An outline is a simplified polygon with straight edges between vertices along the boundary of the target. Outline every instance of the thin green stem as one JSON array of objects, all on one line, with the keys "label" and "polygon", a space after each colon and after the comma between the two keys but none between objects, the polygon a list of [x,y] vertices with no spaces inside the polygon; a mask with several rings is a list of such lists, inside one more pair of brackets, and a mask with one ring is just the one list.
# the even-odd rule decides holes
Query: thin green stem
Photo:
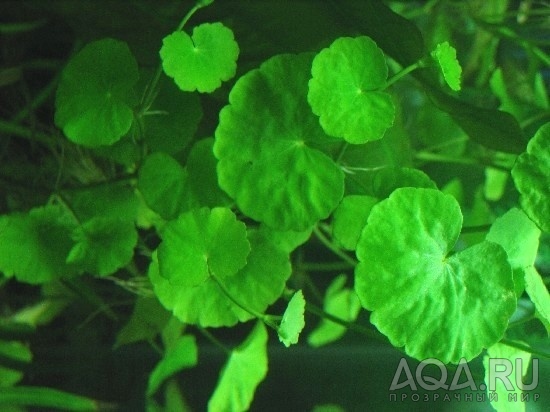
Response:
[{"label": "thin green stem", "polygon": [[348,148],[348,142],[344,141],[341,145],[338,153],[335,159],[335,163],[339,164],[345,153],[347,148]]},{"label": "thin green stem", "polygon": [[347,263],[353,267],[355,267],[358,262],[331,242],[321,231],[318,226],[313,227],[313,232],[322,244]]},{"label": "thin green stem", "polygon": [[415,158],[420,161],[445,163],[458,164],[468,165],[484,167],[490,167],[507,172],[510,172],[510,168],[506,166],[494,163],[477,158],[453,157],[437,153],[435,153],[424,151],[415,153]]},{"label": "thin green stem", "polygon": [[211,273],[210,275],[212,279],[216,282],[226,297],[232,301],[236,305],[243,310],[251,314],[251,315],[265,323],[268,326],[278,331],[277,325],[272,322],[266,315],[259,312],[249,307],[245,304],[236,299],[230,292],[224,284],[218,277]]},{"label": "thin green stem", "polygon": [[507,338],[500,339],[500,343],[510,347],[512,347],[537,356],[545,359],[550,360],[550,353],[538,350],[521,343],[512,340]]},{"label": "thin green stem", "polygon": [[12,123],[20,123],[36,109],[46,102],[55,91],[59,82],[60,72],[43,88],[40,91],[27,106],[26,106],[15,115],[12,119]]},{"label": "thin green stem", "polygon": [[472,226],[467,227],[463,227],[461,231],[461,234],[465,234],[476,233],[484,232],[488,231],[491,227],[491,224],[486,224],[482,225]]},{"label": "thin green stem", "polygon": [[0,119],[0,133],[10,134],[30,141],[39,143],[43,144],[47,146],[51,146],[54,142],[54,137],[50,135],[37,131],[31,129],[23,126],[18,125],[13,122],[3,121],[5,120]]},{"label": "thin green stem", "polygon": [[423,67],[423,64],[421,60],[411,65],[406,67],[400,71],[395,74],[387,80],[385,84],[381,89],[382,90],[389,88],[392,85],[399,80],[412,72],[417,69]]},{"label": "thin green stem", "polygon": [[334,262],[300,262],[298,269],[307,272],[331,272],[344,271],[349,270],[354,268],[354,266],[347,262],[338,261]]},{"label": "thin green stem", "polygon": [[198,329],[203,336],[204,336],[217,347],[227,354],[229,357],[231,354],[231,350],[228,348],[219,340],[206,329],[200,326],[197,326]]}]

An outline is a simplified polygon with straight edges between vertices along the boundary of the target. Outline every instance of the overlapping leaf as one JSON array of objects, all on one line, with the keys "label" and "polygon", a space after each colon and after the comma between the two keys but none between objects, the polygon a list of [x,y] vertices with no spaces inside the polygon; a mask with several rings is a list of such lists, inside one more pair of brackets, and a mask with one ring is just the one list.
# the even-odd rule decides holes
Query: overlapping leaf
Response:
[{"label": "overlapping leaf", "polygon": [[550,294],[544,281],[534,266],[531,266],[525,270],[525,288],[537,311],[537,314],[546,328],[549,336],[550,336]]},{"label": "overlapping leaf", "polygon": [[329,48],[324,49],[314,58],[312,66],[312,77],[309,83],[308,101],[314,113],[320,116],[320,123],[327,134],[344,139],[348,142],[358,144],[382,138],[386,129],[392,126],[395,115],[395,109],[391,96],[383,90],[386,82],[388,71],[384,55],[373,40],[365,36],[355,38],[343,37],[334,41]]},{"label": "overlapping leaf", "polygon": [[367,222],[368,216],[372,208],[378,201],[378,199],[370,196],[356,195],[351,195],[343,197],[342,201],[333,214],[332,233],[334,238],[344,249],[351,250],[355,250],[362,230]]},{"label": "overlapping leaf", "polygon": [[[0,340],[0,356],[9,358],[15,361],[25,363],[29,363],[32,358],[32,354],[28,346],[18,341],[6,341]],[[23,372],[6,367],[0,363],[0,388],[12,386],[19,382],[23,377]]]},{"label": "overlapping leaf", "polygon": [[252,402],[256,388],[265,377],[268,369],[267,344],[268,337],[267,332],[263,323],[258,322],[255,327],[245,341],[231,352],[229,359],[222,369],[216,388],[208,403],[208,412],[229,411],[239,412],[248,410]]},{"label": "overlapping leaf", "polygon": [[[252,319],[253,315],[245,311],[230,300],[222,290],[217,282],[211,277],[192,287],[174,284],[159,274],[159,267],[155,255],[149,269],[149,276],[154,287],[155,293],[162,304],[184,323],[200,325],[204,327],[232,326],[238,322],[242,322]],[[223,279],[223,284],[232,297],[245,304],[249,308],[262,314],[282,293],[286,282],[291,273],[291,269],[288,252],[273,244],[269,237],[259,231],[254,230],[248,232],[248,237],[251,247],[246,266],[234,275]]]},{"label": "overlapping leaf", "polygon": [[147,156],[139,171],[138,180],[138,187],[145,201],[150,208],[166,219],[173,219],[177,217],[180,212],[184,211],[187,200],[190,194],[187,191],[187,172],[174,158],[167,154],[160,152],[156,152]]},{"label": "overlapping leaf", "polygon": [[246,260],[250,250],[250,245],[247,239],[246,226],[241,222],[237,220],[235,214],[228,208],[203,208],[192,210],[181,215],[175,220],[168,222],[161,232],[162,241],[158,248],[158,254],[160,275],[169,281],[173,287],[190,287],[199,285],[212,276],[222,279],[232,276],[246,264]]},{"label": "overlapping leaf", "polygon": [[275,56],[239,79],[229,95],[230,104],[222,109],[213,152],[218,159],[218,175],[220,186],[234,199],[241,210],[250,217],[280,230],[305,230],[321,219],[328,217],[343,195],[343,171],[325,154],[316,148],[328,149],[334,141],[323,132],[316,117],[312,114],[306,100],[307,88],[312,54]]},{"label": "overlapping leaf", "polygon": [[513,277],[506,253],[500,245],[486,241],[456,253],[451,253],[460,233],[462,222],[460,207],[454,198],[432,189],[399,188],[389,197],[373,207],[357,247],[357,254],[360,261],[355,273],[355,288],[363,306],[372,311],[371,322],[388,337],[394,346],[405,346],[406,353],[418,359],[436,358],[445,363],[450,362],[457,363],[463,357],[469,360],[501,339],[516,305]]},{"label": "overlapping leaf", "polygon": [[444,42],[437,45],[435,49],[431,53],[432,58],[437,62],[447,84],[452,90],[457,91],[461,89],[461,77],[462,69],[456,57],[456,50],[448,42]]},{"label": "overlapping leaf", "polygon": [[236,62],[239,52],[239,48],[230,29],[221,23],[204,23],[194,28],[192,36],[182,31],[174,32],[163,39],[163,45],[160,51],[164,72],[173,79],[181,90],[188,91],[211,92],[220,87],[222,82],[228,80],[234,76],[236,71]]},{"label": "overlapping leaf", "polygon": [[534,265],[539,245],[539,239],[541,232],[533,222],[520,209],[512,208],[493,223],[486,239],[502,246],[507,253],[508,259],[513,271],[516,294],[519,299],[525,287],[525,281],[526,271]]},{"label": "overlapping leaf", "polygon": [[91,147],[111,144],[119,140],[130,129],[133,119],[132,107],[136,103],[132,88],[138,80],[138,72],[137,63],[126,43],[116,40],[107,38],[89,43],[71,59],[63,71],[56,95],[56,103],[55,122],[63,131],[68,138],[76,143]]},{"label": "overlapping leaf", "polygon": [[516,187],[521,195],[520,199],[521,205],[526,214],[544,231],[550,232],[550,123],[546,123],[537,132],[533,138],[529,141],[526,152],[522,153],[518,158],[512,170],[512,176]]},{"label": "overlapping leaf", "polygon": [[[359,299],[354,291],[345,287],[346,279],[346,275],[340,275],[333,280],[327,289],[325,294],[323,306],[324,311],[345,321],[351,322],[355,321],[360,311],[361,307]],[[347,330],[347,328],[328,319],[322,319],[320,323],[308,336],[308,343],[315,348],[335,341],[342,337]]]},{"label": "overlapping leaf", "polygon": [[292,297],[287,306],[277,331],[278,332],[279,340],[287,347],[298,342],[299,336],[305,325],[304,313],[306,303],[302,291],[298,290]]},{"label": "overlapping leaf", "polygon": [[27,213],[17,213],[0,217],[0,271],[7,276],[14,276],[20,281],[33,284],[44,283],[76,272],[75,268],[66,263],[66,258],[73,245],[71,234],[76,225],[62,206],[54,205],[47,206],[33,209]]}]

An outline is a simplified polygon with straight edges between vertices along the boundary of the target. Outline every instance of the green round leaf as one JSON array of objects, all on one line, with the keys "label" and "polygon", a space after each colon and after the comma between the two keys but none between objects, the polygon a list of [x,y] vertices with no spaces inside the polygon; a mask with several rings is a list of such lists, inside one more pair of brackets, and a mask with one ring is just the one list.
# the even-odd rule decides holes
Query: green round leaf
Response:
[{"label": "green round leaf", "polygon": [[373,197],[358,195],[345,196],[333,214],[332,233],[334,238],[344,249],[351,250],[355,250],[362,230],[366,224],[369,215],[372,208],[379,200]]},{"label": "green round leaf", "polygon": [[521,195],[520,200],[522,208],[525,212],[543,231],[550,232],[550,123],[546,123],[538,131],[533,138],[529,141],[526,152],[522,153],[517,159],[512,171],[512,176],[516,187]]},{"label": "green round leaf", "polygon": [[456,253],[451,253],[461,231],[462,217],[460,207],[454,198],[432,189],[401,188],[394,191],[391,196],[372,208],[367,224],[361,235],[357,248],[359,262],[355,274],[355,288],[364,308],[372,311],[371,322],[388,337],[394,346],[405,346],[406,353],[418,359],[436,358],[445,363],[458,363],[462,357],[470,360],[502,338],[510,318],[517,306],[512,273],[506,253],[500,245],[486,241]]},{"label": "green round leaf", "polygon": [[370,37],[362,36],[357,38],[341,37],[334,41],[329,48],[324,49],[314,58],[312,66],[312,77],[309,83],[308,101],[314,113],[320,117],[319,122],[327,134],[344,139],[351,144],[359,144],[382,138],[386,130],[393,125],[395,109],[391,96],[386,92],[382,91],[385,85],[388,72],[384,54]]},{"label": "green round leaf", "polygon": [[305,325],[304,313],[306,303],[302,291],[298,290],[292,297],[284,313],[280,324],[277,331],[278,332],[279,340],[287,347],[298,342],[299,336]]},{"label": "green round leaf", "polygon": [[76,243],[67,256],[67,262],[78,266],[79,271],[101,276],[109,275],[128,264],[132,259],[138,238],[136,228],[131,220],[124,220],[98,216],[85,222],[73,231],[72,238]]},{"label": "green round leaf", "polygon": [[[233,326],[238,322],[244,322],[254,317],[236,305],[225,295],[216,281],[211,277],[193,287],[175,285],[160,275],[155,253],[149,269],[149,276],[154,287],[155,293],[162,304],[184,323],[199,325],[205,327]],[[223,279],[224,286],[232,296],[256,312],[262,313],[281,296],[287,280],[291,273],[289,254],[273,244],[269,238],[258,231],[250,231],[248,237],[251,247],[246,266],[234,275]]]},{"label": "green round leaf", "polygon": [[236,61],[240,50],[234,39],[233,32],[221,23],[216,23],[205,23],[195,27],[191,37],[183,31],[177,31],[164,38],[160,54],[164,71],[168,76],[173,78],[180,89],[186,91],[211,92],[220,87],[222,82],[231,79],[236,73]]},{"label": "green round leaf", "polygon": [[62,129],[65,134],[71,141],[85,146],[94,147],[113,144],[129,131],[133,120],[132,106],[136,102],[132,90],[138,79],[138,70],[136,61],[126,43],[109,38],[89,43],[71,59],[63,71],[57,91],[56,98],[55,124]]},{"label": "green round leaf", "polygon": [[150,208],[166,219],[172,219],[178,216],[179,213],[183,211],[187,196],[189,196],[186,190],[187,174],[186,170],[171,156],[161,152],[156,152],[147,156],[139,171],[138,180],[138,187],[145,201]]},{"label": "green round leaf", "polygon": [[322,130],[307,104],[306,98],[308,73],[311,62],[311,54],[275,56],[239,79],[229,95],[230,104],[222,109],[213,152],[218,159],[218,177],[220,185],[236,202],[240,209],[248,216],[279,230],[306,230],[319,220],[328,217],[343,195],[344,174],[336,163],[316,147],[328,148],[334,142]]},{"label": "green round leaf", "polygon": [[222,208],[203,208],[190,211],[179,216],[176,220],[168,222],[161,233],[162,241],[158,248],[158,255],[160,274],[165,278],[175,287],[188,287],[195,286],[203,282],[211,276],[215,276],[222,279],[233,275],[246,264],[246,258],[250,251],[250,245],[247,239],[246,226],[241,222],[237,220],[235,215],[230,209]]},{"label": "green round leaf", "polygon": [[17,213],[0,217],[0,271],[7,276],[14,276],[20,281],[32,284],[44,283],[75,273],[75,269],[66,263],[66,258],[73,245],[71,237],[75,224],[62,206],[54,205],[47,206],[33,209],[25,214]]},{"label": "green round leaf", "polygon": [[438,64],[443,74],[445,81],[452,90],[457,91],[461,89],[461,75],[462,69],[456,57],[456,51],[448,42],[445,42],[438,44],[431,54],[433,58]]}]

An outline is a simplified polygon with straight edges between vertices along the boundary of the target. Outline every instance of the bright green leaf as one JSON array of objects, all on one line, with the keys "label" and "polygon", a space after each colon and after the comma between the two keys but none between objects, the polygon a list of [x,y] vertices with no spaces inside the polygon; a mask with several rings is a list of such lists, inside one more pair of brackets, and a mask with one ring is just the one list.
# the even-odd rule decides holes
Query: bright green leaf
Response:
[{"label": "bright green leaf", "polygon": [[457,91],[461,90],[461,77],[462,69],[456,57],[456,49],[447,42],[444,42],[437,45],[435,49],[431,53],[432,58],[437,62],[443,74],[445,81],[452,90]]},{"label": "bright green leaf", "polygon": [[326,136],[305,100],[312,54],[275,56],[239,79],[231,91],[229,98],[230,104],[222,109],[213,152],[218,159],[218,176],[220,185],[236,202],[240,209],[248,216],[279,230],[306,230],[319,220],[328,217],[343,195],[344,174],[340,168],[329,156],[317,149],[328,150],[336,141]]},{"label": "bright green leaf", "polygon": [[[291,269],[288,252],[275,245],[265,233],[253,230],[248,233],[251,250],[247,258],[247,264],[238,273],[223,280],[224,285],[233,297],[244,303],[251,309],[259,313],[263,313],[269,305],[275,302],[281,295],[291,273]],[[153,261],[149,269],[149,275],[156,294],[163,306],[172,311],[176,317],[185,323],[209,327],[232,326],[239,322],[250,320],[253,316],[236,305],[224,294],[215,280],[210,277],[203,282],[193,287],[176,286],[160,275],[158,265],[155,254],[153,254]]]},{"label": "bright green leaf", "polygon": [[162,241],[158,248],[158,255],[160,275],[167,279],[174,287],[189,287],[199,285],[211,276],[223,279],[233,275],[246,264],[246,259],[250,251],[250,245],[247,239],[246,226],[241,222],[237,220],[235,214],[228,208],[201,208],[182,214],[176,220],[168,222],[161,232]]},{"label": "bright green leaf", "polygon": [[373,207],[357,247],[357,255],[360,262],[355,271],[355,289],[364,308],[372,311],[371,321],[396,347],[403,346],[408,354],[418,359],[436,358],[445,363],[458,363],[462,357],[470,360],[502,338],[516,305],[512,273],[505,251],[499,245],[486,241],[456,253],[452,253],[462,227],[462,215],[459,205],[453,197],[432,189],[401,188]]},{"label": "bright green leaf", "polygon": [[526,152],[522,153],[517,159],[512,171],[512,176],[516,187],[521,194],[520,201],[522,208],[525,212],[543,231],[550,232],[550,123],[546,123],[537,132],[533,138],[529,141]]},{"label": "bright green leaf", "polygon": [[8,388],[0,388],[0,405],[2,409],[6,406],[25,406],[39,408],[43,410],[58,410],[81,411],[94,411],[104,409],[112,409],[114,405],[101,402],[97,400],[74,394],[46,387],[24,386],[17,386]]},{"label": "bright green leaf", "polygon": [[55,124],[62,129],[66,136],[75,143],[91,147],[113,144],[129,131],[133,121],[132,107],[135,102],[132,89],[138,79],[138,72],[137,63],[126,43],[116,40],[107,38],[89,43],[72,58],[63,71],[56,95]]},{"label": "bright green leaf", "polygon": [[216,169],[217,161],[213,153],[213,149],[214,139],[208,138],[199,141],[194,145],[189,154],[186,165],[189,178],[188,180],[190,189],[201,206],[213,207],[220,206],[227,206],[231,201],[226,194],[219,188]]},{"label": "bright green leaf", "polygon": [[[25,363],[29,363],[32,358],[32,354],[29,348],[21,342],[15,341],[6,341],[0,340],[0,357],[6,357],[15,361]],[[23,372],[6,367],[7,366],[2,366],[1,358],[0,361],[0,388],[12,386],[19,382],[23,377]]]},{"label": "bright green leaf", "polygon": [[516,294],[519,298],[523,292],[525,285],[525,271],[534,265],[539,243],[540,231],[534,223],[519,209],[513,208],[502,216],[496,219],[486,237],[487,240],[499,244],[507,253],[509,262],[513,271]]},{"label": "bright green leaf", "polygon": [[332,233],[334,238],[344,249],[351,250],[355,250],[362,230],[366,224],[368,216],[373,206],[378,202],[377,198],[359,195],[351,195],[343,197],[342,201],[333,214]]},{"label": "bright green leaf", "polygon": [[258,322],[253,330],[244,342],[232,351],[228,360],[222,370],[215,390],[208,403],[208,412],[228,411],[237,412],[248,410],[252,402],[256,388],[265,377],[268,369],[267,344],[268,337],[267,332],[263,323]]},{"label": "bright green leaf", "polygon": [[186,335],[179,338],[175,345],[167,350],[160,362],[156,365],[149,376],[147,387],[147,396],[153,396],[165,380],[181,370],[187,368],[195,366],[198,360],[198,348],[193,335]]},{"label": "bright green leaf", "polygon": [[525,289],[531,300],[535,306],[538,315],[547,329],[548,335],[550,335],[550,328],[548,327],[550,324],[550,294],[542,278],[535,267],[531,266],[525,270]]},{"label": "bright green leaf", "polygon": [[298,342],[299,336],[305,325],[304,313],[306,303],[302,291],[298,290],[292,297],[288,304],[278,329],[279,340],[287,347]]},{"label": "bright green leaf", "polygon": [[[521,401],[523,390],[516,385],[518,375],[524,378],[527,374],[530,362],[531,354],[515,348],[499,343],[489,347],[483,359],[483,363],[485,371],[485,378],[484,378],[487,394],[496,393],[497,397],[489,397],[492,407],[498,412],[522,412],[526,410],[526,403]],[[516,367],[521,365],[521,371],[516,371]],[[512,401],[513,397],[517,397],[518,401]],[[512,387],[506,387],[509,383]]]},{"label": "bright green leaf", "polygon": [[44,283],[76,272],[74,268],[66,264],[66,258],[73,245],[71,234],[76,225],[63,207],[56,205],[47,206],[33,209],[26,213],[16,213],[0,217],[0,271],[7,276],[14,276],[20,281],[33,284]]},{"label": "bright green leaf", "polygon": [[265,225],[260,225],[259,230],[265,237],[269,239],[271,243],[272,243],[283,251],[290,254],[293,251],[298,247],[306,242],[311,236],[312,228],[301,231],[283,231],[270,228]]},{"label": "bright green leaf", "polygon": [[147,341],[152,339],[160,333],[170,318],[170,314],[159,302],[155,297],[151,298],[147,297],[138,297],[135,303],[132,314],[128,322],[120,330],[117,335],[114,347],[117,348],[123,345],[132,343],[143,340]]},{"label": "bright green leaf", "polygon": [[138,180],[138,187],[147,205],[165,219],[175,219],[184,209],[186,198],[190,195],[186,192],[188,176],[186,170],[170,155],[160,152],[156,152],[147,156],[139,171]]},{"label": "bright green leaf", "polygon": [[184,149],[192,139],[197,129],[202,116],[202,110],[200,98],[196,93],[184,93],[171,81],[166,81],[161,83],[160,91],[154,101],[152,106],[143,118],[144,124],[144,139],[148,147],[153,151],[161,151],[170,154],[174,154]]},{"label": "bright green leaf", "polygon": [[[359,299],[353,290],[344,287],[347,279],[345,275],[340,275],[333,280],[327,289],[325,294],[323,308],[325,312],[349,322],[355,321],[360,311],[361,307]],[[328,344],[337,340],[345,334],[347,328],[328,319],[322,319],[320,323],[308,336],[308,342],[311,346],[316,347],[322,346]]]},{"label": "bright green leaf", "polygon": [[164,71],[168,76],[173,78],[180,89],[186,91],[211,92],[220,87],[222,82],[231,79],[235,74],[239,48],[234,39],[233,32],[221,23],[204,23],[194,28],[192,36],[182,31],[175,32],[164,38],[160,54]]},{"label": "bright green leaf", "polygon": [[79,271],[86,272],[93,275],[106,276],[125,266],[132,260],[138,237],[137,231],[132,221],[116,219],[105,217],[95,217],[85,222],[74,230],[72,236],[75,244],[67,256],[67,263],[73,264],[78,267]]},{"label": "bright green leaf", "polygon": [[383,91],[388,72],[384,54],[370,37],[362,36],[357,38],[341,37],[334,41],[329,48],[324,49],[314,58],[312,66],[312,77],[309,83],[308,101],[314,113],[320,117],[319,122],[328,135],[345,139],[348,143],[359,144],[382,138],[386,130],[393,125],[395,114],[395,108],[390,94]]}]

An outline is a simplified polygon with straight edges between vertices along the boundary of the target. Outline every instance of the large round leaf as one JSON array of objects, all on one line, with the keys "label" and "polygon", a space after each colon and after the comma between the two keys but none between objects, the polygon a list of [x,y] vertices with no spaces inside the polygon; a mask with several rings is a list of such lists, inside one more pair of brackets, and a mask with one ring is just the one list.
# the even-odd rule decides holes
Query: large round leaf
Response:
[{"label": "large round leaf", "polygon": [[312,70],[312,77],[309,83],[308,101],[314,113],[320,116],[320,124],[329,135],[342,138],[351,143],[358,144],[382,138],[386,129],[392,126],[395,114],[395,109],[390,95],[382,90],[385,85],[388,72],[384,54],[370,37],[363,36],[355,38],[342,37],[333,42],[330,47],[323,50],[313,59]]},{"label": "large round leaf", "polygon": [[550,123],[546,123],[538,131],[535,135],[529,142],[526,152],[522,153],[518,158],[512,170],[512,175],[515,185],[521,195],[521,205],[526,214],[544,231],[550,232]]},{"label": "large round leaf", "polygon": [[211,92],[221,86],[221,82],[228,80],[234,76],[236,71],[236,62],[239,52],[238,44],[234,40],[233,32],[221,23],[204,23],[194,28],[192,36],[182,31],[175,32],[164,38],[160,54],[164,71],[167,75],[173,78],[180,89],[186,91]]},{"label": "large round leaf", "polygon": [[487,240],[457,253],[452,252],[461,230],[462,216],[459,205],[453,197],[433,189],[399,188],[389,197],[373,207],[357,247],[357,254],[360,262],[355,271],[355,288],[363,306],[372,311],[371,322],[397,346],[405,346],[406,353],[418,359],[436,358],[444,362],[458,363],[461,358],[471,359],[501,339],[516,305],[513,277],[504,248]]},{"label": "large round leaf", "polygon": [[[155,253],[152,264],[149,269],[149,276],[154,287],[155,293],[162,304],[184,323],[200,325],[204,327],[212,327],[229,326],[252,319],[253,315],[245,311],[230,300],[220,287],[216,280],[210,277],[201,283],[191,287],[172,283],[160,275]],[[269,238],[259,231],[252,231],[247,234],[251,245],[251,251],[247,258],[247,265],[236,274],[223,279],[223,284],[231,296],[254,311],[261,313],[281,295],[291,271],[288,252],[279,248],[272,243]]]},{"label": "large round leaf", "polygon": [[250,251],[250,247],[246,233],[246,226],[238,220],[232,211],[226,208],[204,208],[193,210],[181,215],[175,220],[168,222],[161,233],[162,241],[158,248],[158,254],[160,274],[174,286],[183,287],[195,286],[203,282],[211,276],[215,276],[223,279],[234,274],[246,264],[246,258]]},{"label": "large round leaf", "polygon": [[88,44],[71,59],[63,71],[57,91],[56,101],[55,124],[62,129],[66,136],[75,143],[91,147],[113,144],[117,141],[130,129],[133,119],[132,107],[135,100],[132,89],[138,79],[138,72],[137,63],[126,43],[117,40],[106,38]]},{"label": "large round leaf", "polygon": [[218,173],[220,186],[234,199],[241,210],[250,217],[280,230],[305,230],[321,219],[328,217],[343,195],[343,171],[325,154],[316,147],[330,147],[333,142],[322,130],[307,104],[306,97],[308,76],[312,54],[274,56],[260,67],[239,78],[229,96],[230,105],[221,110],[214,148],[214,153],[218,160]]}]

